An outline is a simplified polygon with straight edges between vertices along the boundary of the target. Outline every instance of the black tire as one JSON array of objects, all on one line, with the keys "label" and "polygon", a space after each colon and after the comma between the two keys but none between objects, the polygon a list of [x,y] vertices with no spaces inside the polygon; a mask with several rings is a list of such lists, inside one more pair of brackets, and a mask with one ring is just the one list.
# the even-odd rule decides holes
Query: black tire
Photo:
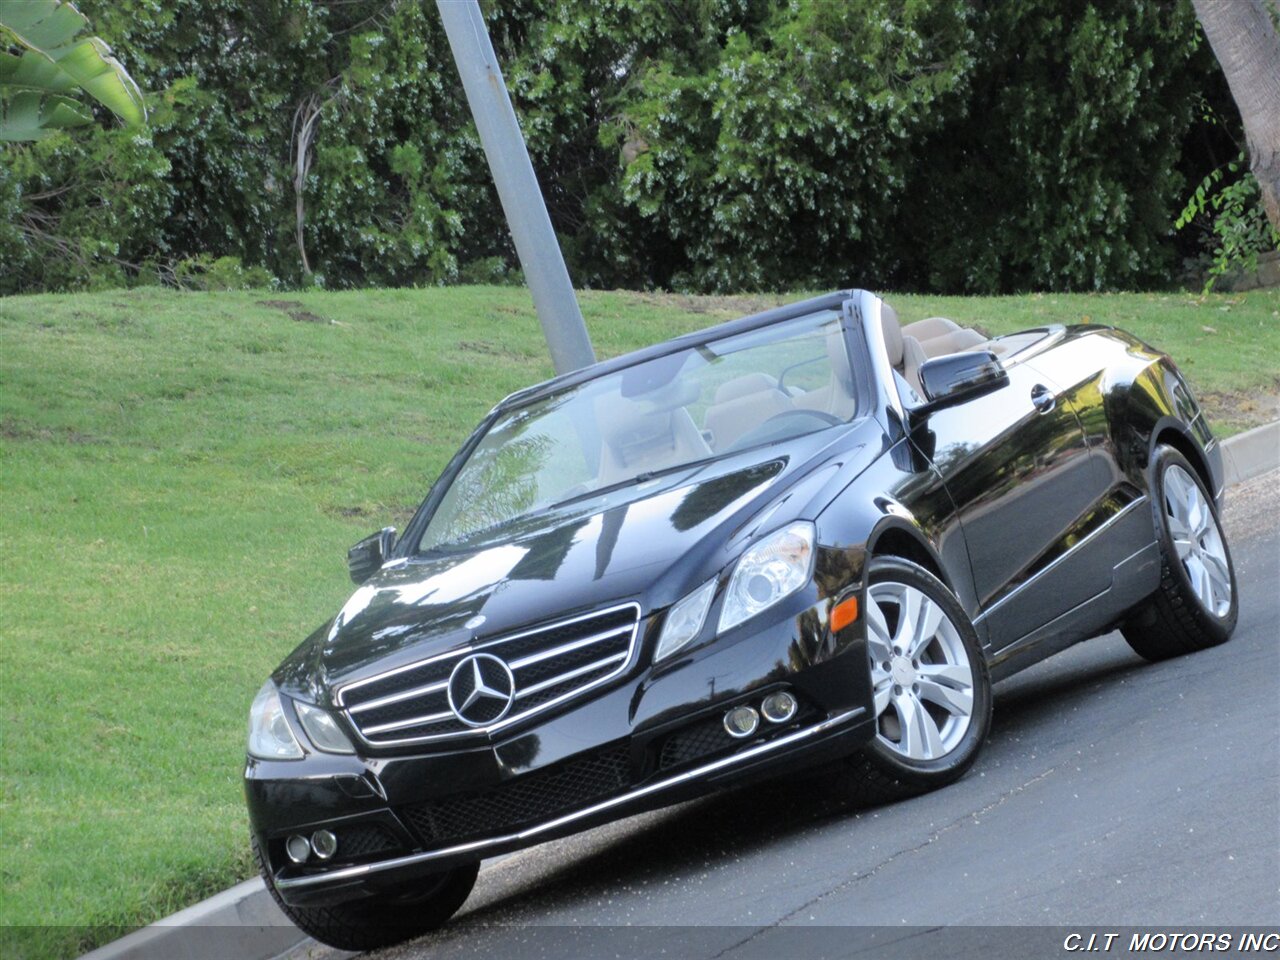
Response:
[{"label": "black tire", "polygon": [[[1158,661],[1220,645],[1231,637],[1238,615],[1238,588],[1229,550],[1216,505],[1196,470],[1176,449],[1161,444],[1157,449],[1149,469],[1149,485],[1155,530],[1161,556],[1160,586],[1154,593],[1131,611],[1122,624],[1121,632],[1134,651],[1148,660]],[[1194,483],[1210,512],[1223,551],[1230,588],[1230,601],[1225,613],[1220,614],[1208,608],[1200,598],[1175,547],[1166,486],[1175,466]]]},{"label": "black tire", "polygon": [[[973,625],[955,597],[942,582],[921,566],[895,557],[876,557],[869,562],[868,593],[877,584],[890,582],[914,587],[940,607],[955,628],[967,656],[972,676],[972,708],[967,729],[957,743],[945,755],[932,759],[911,759],[894,750],[880,735],[881,720],[877,718],[877,735],[859,752],[846,760],[839,776],[839,789],[849,798],[862,805],[874,805],[896,801],[935,789],[956,781],[972,766],[989,732],[992,712],[992,696],[988,666]],[[864,602],[864,617],[868,613]]]},{"label": "black tire", "polygon": [[462,906],[475,884],[480,863],[458,867],[424,881],[393,896],[359,899],[349,903],[320,907],[297,907],[285,903],[274,886],[269,868],[256,840],[251,838],[253,854],[273,899],[290,920],[304,932],[319,941],[339,949],[362,952],[390,946],[422,935],[440,927]]}]

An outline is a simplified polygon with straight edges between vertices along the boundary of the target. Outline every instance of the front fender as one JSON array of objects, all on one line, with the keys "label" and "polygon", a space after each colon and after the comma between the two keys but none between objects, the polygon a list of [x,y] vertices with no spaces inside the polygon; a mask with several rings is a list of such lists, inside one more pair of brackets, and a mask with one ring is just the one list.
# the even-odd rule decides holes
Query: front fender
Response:
[{"label": "front fender", "polygon": [[865,588],[867,558],[877,552],[892,553],[928,566],[952,590],[969,616],[976,619],[978,608],[966,545],[953,501],[934,467],[904,438],[880,457],[855,480],[839,493],[818,517],[818,536],[824,548],[819,554],[815,577],[821,593],[834,599]]}]

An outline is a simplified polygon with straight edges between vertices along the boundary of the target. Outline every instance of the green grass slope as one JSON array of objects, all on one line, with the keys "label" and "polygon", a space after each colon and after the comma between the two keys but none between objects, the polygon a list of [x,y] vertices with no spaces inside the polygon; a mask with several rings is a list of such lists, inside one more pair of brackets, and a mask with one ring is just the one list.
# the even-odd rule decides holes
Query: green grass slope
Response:
[{"label": "green grass slope", "polygon": [[[346,598],[345,546],[386,523],[401,525],[468,430],[504,394],[552,374],[527,293],[507,287],[293,294],[185,294],[157,289],[0,299],[0,709],[0,940],[7,956],[63,957],[170,912],[250,874],[239,776],[248,702],[275,663]],[[1173,354],[1198,385],[1220,427],[1237,428],[1274,416],[1280,361],[1280,294],[1253,293],[1232,298],[1140,295],[896,300],[904,322],[939,313],[997,332],[1085,318],[1122,325]],[[778,302],[782,298],[703,298],[592,291],[581,299],[599,354],[612,355]]]}]

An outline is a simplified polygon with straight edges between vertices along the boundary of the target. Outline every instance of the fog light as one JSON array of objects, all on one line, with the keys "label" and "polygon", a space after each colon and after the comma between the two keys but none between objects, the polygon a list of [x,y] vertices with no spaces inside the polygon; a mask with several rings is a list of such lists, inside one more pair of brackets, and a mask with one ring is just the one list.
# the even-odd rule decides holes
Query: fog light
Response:
[{"label": "fog light", "polygon": [[305,837],[300,835],[292,835],[287,839],[285,849],[290,860],[298,865],[304,863],[309,859],[311,852],[311,845]]},{"label": "fog light", "polygon": [[784,723],[792,719],[796,714],[798,707],[797,699],[788,692],[780,691],[769,694],[763,699],[761,706],[761,712],[765,718],[772,723]]},{"label": "fog light", "polygon": [[754,708],[745,705],[732,708],[724,715],[724,726],[729,735],[736,738],[743,738],[748,737],[755,733],[759,725],[759,715]]},{"label": "fog light", "polygon": [[318,830],[312,835],[310,845],[316,856],[322,860],[329,860],[337,850],[337,838],[333,833],[327,830]]}]

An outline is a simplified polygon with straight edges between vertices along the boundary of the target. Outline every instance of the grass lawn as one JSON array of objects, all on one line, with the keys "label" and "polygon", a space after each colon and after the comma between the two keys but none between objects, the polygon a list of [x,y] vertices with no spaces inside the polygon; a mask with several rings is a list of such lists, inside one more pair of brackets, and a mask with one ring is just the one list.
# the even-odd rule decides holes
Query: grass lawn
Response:
[{"label": "grass lawn", "polygon": [[[186,294],[155,289],[0,299],[0,662],[4,707],[0,714],[0,940],[5,956],[65,957],[190,903],[251,874],[239,780],[248,702],[277,661],[346,598],[345,547],[386,523],[402,524],[462,438],[497,399],[552,372],[527,292],[509,287],[323,293]],[[1082,319],[1119,324],[1173,354],[1195,382],[1221,434],[1274,418],[1280,385],[1280,292],[1233,295],[1039,295],[1001,299],[896,298],[904,322],[939,313],[993,332]],[[599,354],[611,355],[784,300],[780,297],[698,298],[622,292],[589,292],[581,300]]]}]

